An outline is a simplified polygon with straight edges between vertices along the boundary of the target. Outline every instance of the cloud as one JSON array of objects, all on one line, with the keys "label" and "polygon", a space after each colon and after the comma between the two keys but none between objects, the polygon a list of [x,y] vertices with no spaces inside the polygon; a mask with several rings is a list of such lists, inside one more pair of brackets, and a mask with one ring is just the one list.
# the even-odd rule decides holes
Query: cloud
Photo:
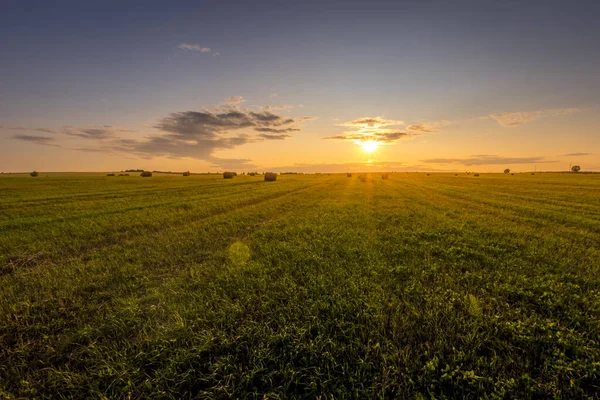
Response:
[{"label": "cloud", "polygon": [[450,123],[449,121],[442,121],[438,122],[426,122],[409,125],[407,128],[409,131],[423,133],[436,133],[440,132],[440,128],[444,127]]},{"label": "cloud", "polygon": [[61,147],[54,143],[53,143],[55,139],[51,137],[42,136],[34,135],[15,135],[11,138],[18,140],[25,141],[36,144],[50,146],[59,147]]},{"label": "cloud", "polygon": [[497,121],[501,125],[505,127],[517,127],[522,125],[542,118],[560,116],[569,114],[580,110],[576,108],[565,108],[561,109],[541,110],[529,112],[514,112],[496,113],[482,118],[491,118]]},{"label": "cloud", "polygon": [[220,134],[242,129],[273,132],[273,128],[287,132],[300,129],[296,125],[302,122],[303,118],[282,117],[269,111],[257,112],[224,108],[216,111],[204,111],[200,112],[190,111],[173,113],[159,120],[155,128],[169,133],[170,137],[176,139],[196,139],[213,140],[218,139]]},{"label": "cloud", "polygon": [[552,163],[557,161],[555,160],[544,160],[544,157],[539,156],[537,157],[502,157],[494,155],[474,155],[467,158],[436,158],[421,160],[421,162],[435,164],[460,164],[468,166],[510,164],[520,164],[543,163]]},{"label": "cloud", "polygon": [[323,138],[323,139],[334,140],[352,141],[356,143],[361,143],[371,141],[386,143],[393,143],[416,135],[414,134],[406,132],[385,130],[386,131],[378,130],[380,131],[360,132],[350,132],[342,134]]},{"label": "cloud", "polygon": [[[214,153],[221,150],[232,149],[248,143],[264,140],[283,140],[290,137],[289,133],[301,131],[300,126],[308,117],[295,117],[281,116],[269,111],[256,112],[227,105],[213,110],[174,112],[158,120],[154,127],[161,132],[142,139],[118,138],[113,131],[104,132],[102,128],[84,129],[71,128],[71,132],[96,138],[106,138],[100,149],[106,152],[115,152],[133,154],[143,158],[161,157],[180,158],[190,158],[208,161],[222,166],[243,165],[250,166],[250,160],[224,159],[214,157]],[[80,151],[90,151],[88,148]]]},{"label": "cloud", "polygon": [[227,98],[226,98],[222,101],[226,104],[233,105],[237,105],[242,103],[246,101],[242,96],[232,96]]},{"label": "cloud", "polygon": [[7,130],[29,131],[34,131],[47,133],[51,133],[53,134],[57,132],[53,130],[45,128],[30,128],[19,126],[8,126],[0,125],[0,129]]},{"label": "cloud", "polygon": [[135,130],[120,128],[115,126],[107,125],[103,125],[98,127],[89,127],[85,128],[79,127],[67,126],[63,127],[62,132],[67,135],[81,138],[99,140],[108,139],[116,137],[118,133],[124,133],[135,132]]},{"label": "cloud", "polygon": [[268,140],[283,140],[289,137],[290,137],[290,135],[284,134],[259,134],[258,137]]},{"label": "cloud", "polygon": [[212,53],[212,49],[208,47],[201,46],[197,44],[180,43],[177,47],[178,48],[185,51],[190,51],[204,53]]},{"label": "cloud", "polygon": [[565,157],[572,156],[585,156],[594,155],[591,153],[579,153],[575,152],[577,153],[571,153],[560,155]]},{"label": "cloud", "polygon": [[300,129],[298,128],[285,128],[281,129],[273,128],[256,128],[253,130],[260,132],[280,133],[292,132],[296,131],[300,131]]},{"label": "cloud", "polygon": [[303,107],[303,105],[299,104],[301,105],[280,105],[268,106],[264,106],[263,109],[268,111],[271,110],[288,110],[299,107]]},{"label": "cloud", "polygon": [[399,120],[389,120],[379,116],[375,117],[365,117],[350,121],[349,121],[339,125],[344,126],[362,128],[377,128],[387,126],[404,125],[404,122]]}]

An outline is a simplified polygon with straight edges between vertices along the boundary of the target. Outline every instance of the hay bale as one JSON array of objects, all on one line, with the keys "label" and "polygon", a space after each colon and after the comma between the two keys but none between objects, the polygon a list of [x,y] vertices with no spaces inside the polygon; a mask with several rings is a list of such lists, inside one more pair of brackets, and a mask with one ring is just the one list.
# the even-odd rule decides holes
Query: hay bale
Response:
[{"label": "hay bale", "polygon": [[352,177],[352,173],[347,173],[346,176],[348,177]]},{"label": "hay bale", "polygon": [[152,172],[150,171],[144,171],[139,175],[142,177],[152,177]]},{"label": "hay bale", "polygon": [[479,173],[476,173],[472,176],[476,177],[479,177]]},{"label": "hay bale", "polygon": [[535,175],[536,174],[532,172],[531,175]]},{"label": "hay bale", "polygon": [[234,173],[235,172],[224,172],[223,174],[223,178],[226,179],[231,179],[235,176]]},{"label": "hay bale", "polygon": [[37,171],[33,171],[29,174],[31,175],[29,176],[36,177],[39,175]]},{"label": "hay bale", "polygon": [[191,175],[189,171],[187,171],[183,173],[183,176],[190,176]]},{"label": "hay bale", "polygon": [[264,181],[276,181],[277,177],[277,174],[272,172],[266,172],[264,176]]},{"label": "hay bale", "polygon": [[387,180],[389,176],[389,174],[387,173],[382,173],[382,179],[383,179]]},{"label": "hay bale", "polygon": [[430,173],[425,174],[428,176],[430,176]]}]

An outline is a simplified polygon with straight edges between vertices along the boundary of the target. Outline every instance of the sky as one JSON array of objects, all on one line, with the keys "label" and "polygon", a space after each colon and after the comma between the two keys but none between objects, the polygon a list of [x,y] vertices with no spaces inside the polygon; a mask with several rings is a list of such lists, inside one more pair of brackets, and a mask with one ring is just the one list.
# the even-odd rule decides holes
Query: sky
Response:
[{"label": "sky", "polygon": [[0,171],[117,171],[128,169],[199,172],[233,170],[320,172],[372,171],[478,171],[482,172],[564,170],[575,164],[587,171],[600,171],[600,1],[500,1],[484,0],[462,1],[326,1],[106,1],[102,2],[3,0],[0,11]]}]

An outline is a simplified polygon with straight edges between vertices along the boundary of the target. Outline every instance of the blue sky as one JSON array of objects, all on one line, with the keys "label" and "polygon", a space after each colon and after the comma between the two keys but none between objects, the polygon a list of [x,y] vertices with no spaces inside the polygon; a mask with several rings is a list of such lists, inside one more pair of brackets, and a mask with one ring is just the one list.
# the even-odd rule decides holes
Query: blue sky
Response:
[{"label": "blue sky", "polygon": [[[485,155],[476,166],[495,170],[510,162],[513,168],[530,170],[537,159],[549,169],[563,169],[569,161],[600,170],[599,112],[600,72],[600,2],[591,1],[287,1],[101,2],[58,2],[4,1],[0,21],[0,170],[117,170],[134,165],[156,169],[221,170],[228,167],[274,169],[281,168],[342,170],[369,166],[368,161],[399,168],[464,169],[474,155]],[[243,127],[221,121],[209,131],[185,132],[156,129],[165,118],[189,111],[219,115],[234,108],[245,114],[265,112],[292,120],[285,138],[272,139],[256,136],[265,129],[281,129],[282,125],[262,125],[250,117]],[[378,117],[404,123],[379,126],[380,133],[407,133],[398,140],[382,140],[375,152],[366,154],[361,143],[379,138],[372,127],[343,124],[365,117]],[[488,116],[507,113],[520,120],[511,126]],[[100,136],[73,134],[108,126]],[[436,132],[407,129],[418,124],[431,124]],[[227,103],[223,99],[241,95],[245,102]],[[195,127],[205,126],[205,119],[198,119]],[[322,139],[346,135],[349,139]],[[366,139],[356,141],[356,131]],[[579,153],[587,156],[562,156]]]}]

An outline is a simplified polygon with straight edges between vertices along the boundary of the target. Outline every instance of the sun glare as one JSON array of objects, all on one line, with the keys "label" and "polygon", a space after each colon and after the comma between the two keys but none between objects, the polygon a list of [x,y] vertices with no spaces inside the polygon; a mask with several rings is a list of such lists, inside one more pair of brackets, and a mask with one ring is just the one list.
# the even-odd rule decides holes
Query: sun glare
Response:
[{"label": "sun glare", "polygon": [[377,149],[378,145],[378,143],[374,141],[364,141],[366,142],[362,142],[361,145],[366,153],[371,153]]}]

